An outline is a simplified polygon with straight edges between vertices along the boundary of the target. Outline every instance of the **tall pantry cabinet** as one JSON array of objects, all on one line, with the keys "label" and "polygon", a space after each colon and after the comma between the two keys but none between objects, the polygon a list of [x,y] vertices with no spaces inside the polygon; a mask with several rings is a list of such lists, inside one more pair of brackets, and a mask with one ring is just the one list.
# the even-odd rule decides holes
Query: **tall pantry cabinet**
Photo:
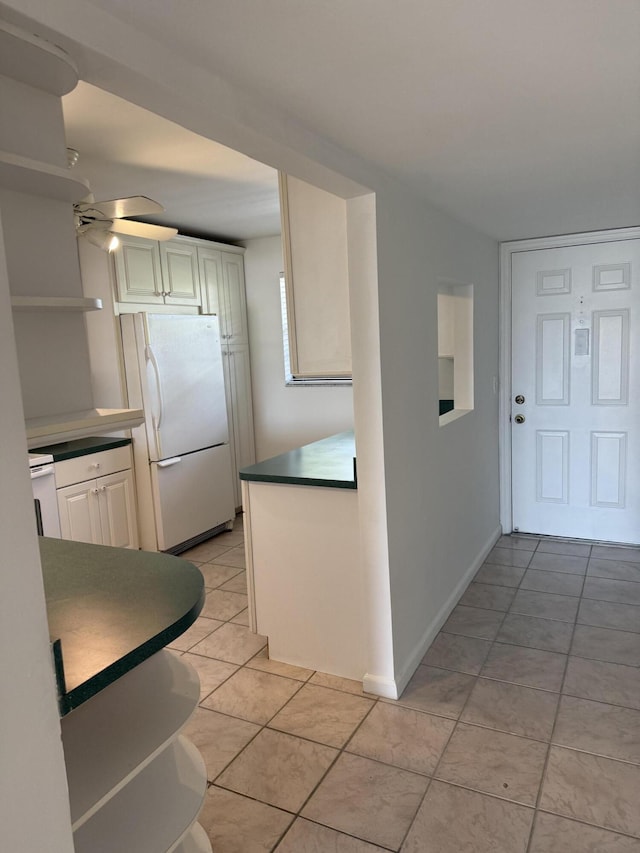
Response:
[{"label": "tall pantry cabinet", "polygon": [[[161,243],[134,237],[120,237],[120,246],[113,254],[115,281],[115,313],[138,311],[162,311],[213,314],[219,317],[232,464],[234,471],[255,462],[255,450],[243,255],[243,248],[191,238],[179,236]],[[235,506],[241,507],[242,496],[239,478],[234,478]]]}]

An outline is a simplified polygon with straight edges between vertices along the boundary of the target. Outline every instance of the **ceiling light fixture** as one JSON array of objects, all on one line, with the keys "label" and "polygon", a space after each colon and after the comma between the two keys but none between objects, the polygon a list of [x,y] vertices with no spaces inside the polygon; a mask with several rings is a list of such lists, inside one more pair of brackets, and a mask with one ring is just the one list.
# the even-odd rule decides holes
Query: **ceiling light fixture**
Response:
[{"label": "ceiling light fixture", "polygon": [[119,247],[119,239],[112,231],[90,228],[81,232],[81,236],[85,237],[90,243],[104,251],[112,252]]}]

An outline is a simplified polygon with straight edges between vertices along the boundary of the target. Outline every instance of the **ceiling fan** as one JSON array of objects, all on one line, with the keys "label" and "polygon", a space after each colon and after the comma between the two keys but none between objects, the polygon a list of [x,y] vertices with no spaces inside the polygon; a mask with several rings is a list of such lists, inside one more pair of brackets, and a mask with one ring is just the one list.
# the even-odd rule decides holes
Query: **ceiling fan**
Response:
[{"label": "ceiling fan", "polygon": [[144,196],[138,196],[102,201],[94,201],[92,194],[82,201],[74,204],[74,211],[77,234],[102,249],[112,252],[118,245],[117,234],[131,235],[158,241],[168,240],[178,234],[177,229],[158,225],[128,220],[124,217],[142,216],[164,212],[164,206]]}]

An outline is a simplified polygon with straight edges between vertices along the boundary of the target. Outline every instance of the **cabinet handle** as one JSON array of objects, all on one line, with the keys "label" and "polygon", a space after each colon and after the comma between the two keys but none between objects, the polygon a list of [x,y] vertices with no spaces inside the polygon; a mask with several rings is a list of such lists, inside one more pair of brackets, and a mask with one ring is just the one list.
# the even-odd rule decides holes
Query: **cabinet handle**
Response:
[{"label": "cabinet handle", "polygon": [[93,488],[92,491],[93,494],[98,494],[98,490],[99,491],[97,487],[95,488]]},{"label": "cabinet handle", "polygon": [[100,469],[101,465],[101,463],[91,463],[89,467],[97,470]]}]

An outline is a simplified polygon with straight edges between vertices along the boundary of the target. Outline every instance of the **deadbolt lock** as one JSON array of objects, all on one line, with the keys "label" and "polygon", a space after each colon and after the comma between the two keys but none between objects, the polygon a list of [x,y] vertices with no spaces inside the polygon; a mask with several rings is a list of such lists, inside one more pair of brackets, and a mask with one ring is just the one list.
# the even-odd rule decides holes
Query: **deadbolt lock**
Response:
[{"label": "deadbolt lock", "polygon": [[521,424],[525,422],[525,416],[519,414],[517,415],[516,415],[514,419],[516,424]]},{"label": "deadbolt lock", "polygon": [[515,403],[520,405],[525,403],[525,399],[524,395],[519,394],[517,394],[515,398]]}]

